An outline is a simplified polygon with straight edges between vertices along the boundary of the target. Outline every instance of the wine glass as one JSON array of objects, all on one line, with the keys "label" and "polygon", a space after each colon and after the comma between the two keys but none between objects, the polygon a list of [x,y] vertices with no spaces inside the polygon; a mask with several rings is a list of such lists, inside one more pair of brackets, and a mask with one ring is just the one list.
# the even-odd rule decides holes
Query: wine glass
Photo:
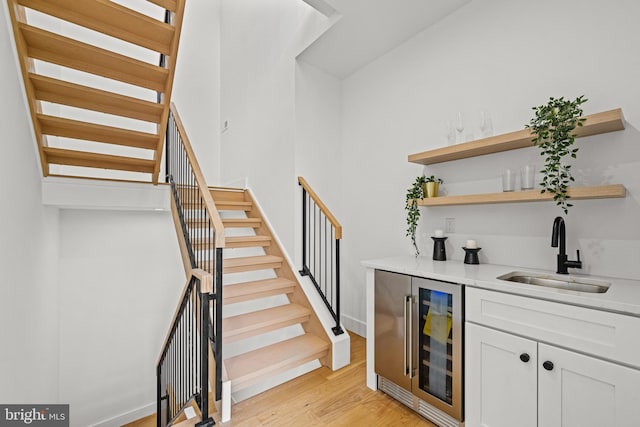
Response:
[{"label": "wine glass", "polygon": [[445,123],[445,132],[446,140],[448,145],[452,145],[456,143],[456,138],[454,128],[451,121],[447,120]]},{"label": "wine glass", "polygon": [[464,125],[463,114],[460,112],[458,112],[456,118],[455,126],[457,133],[457,138],[456,138],[458,143],[463,142],[464,142],[463,132],[464,130]]},{"label": "wine glass", "polygon": [[479,126],[481,133],[482,137],[488,137],[493,135],[493,129],[491,116],[489,112],[485,110],[480,110],[480,119]]}]

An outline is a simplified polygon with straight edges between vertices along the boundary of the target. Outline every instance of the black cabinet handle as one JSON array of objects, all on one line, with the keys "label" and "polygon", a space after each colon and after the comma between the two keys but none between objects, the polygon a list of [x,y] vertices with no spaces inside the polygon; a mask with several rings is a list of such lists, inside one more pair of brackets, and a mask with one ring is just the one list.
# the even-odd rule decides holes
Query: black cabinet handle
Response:
[{"label": "black cabinet handle", "polygon": [[520,355],[520,359],[521,361],[526,363],[529,362],[530,358],[530,357],[527,353],[523,353]]},{"label": "black cabinet handle", "polygon": [[545,361],[543,364],[544,369],[547,369],[545,370],[550,371],[554,369],[554,364],[550,361]]}]

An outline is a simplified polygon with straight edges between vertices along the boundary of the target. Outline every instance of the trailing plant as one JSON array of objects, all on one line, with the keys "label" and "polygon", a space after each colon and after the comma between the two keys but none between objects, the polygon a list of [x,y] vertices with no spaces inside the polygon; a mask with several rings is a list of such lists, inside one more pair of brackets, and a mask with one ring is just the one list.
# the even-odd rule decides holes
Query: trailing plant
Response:
[{"label": "trailing plant", "polygon": [[580,106],[587,101],[583,95],[572,101],[566,100],[562,97],[558,98],[550,97],[548,103],[534,108],[535,116],[525,127],[530,128],[533,135],[533,143],[541,149],[541,155],[546,156],[544,168],[544,174],[541,184],[542,188],[541,193],[549,192],[553,194],[553,199],[566,215],[571,204],[566,201],[570,198],[567,192],[569,184],[574,181],[571,171],[571,165],[566,164],[565,157],[575,158],[579,148],[571,148],[576,138],[574,131],[576,127],[581,127],[586,119],[582,117],[583,111]]},{"label": "trailing plant", "polygon": [[423,184],[428,182],[425,176],[419,175],[421,176],[417,176],[412,186],[407,191],[406,195],[405,210],[407,210],[407,219],[406,217],[407,225],[406,236],[409,236],[415,249],[416,256],[419,256],[419,250],[416,241],[416,231],[419,219],[420,219],[420,211],[417,202],[420,199],[424,198]]},{"label": "trailing plant", "polygon": [[417,227],[420,217],[420,211],[417,201],[426,197],[424,186],[427,182],[434,182],[443,183],[443,180],[432,175],[428,177],[421,175],[416,177],[415,181],[407,191],[406,195],[405,210],[407,210],[407,225],[406,236],[410,237],[417,256],[420,254],[416,241],[416,233]]}]

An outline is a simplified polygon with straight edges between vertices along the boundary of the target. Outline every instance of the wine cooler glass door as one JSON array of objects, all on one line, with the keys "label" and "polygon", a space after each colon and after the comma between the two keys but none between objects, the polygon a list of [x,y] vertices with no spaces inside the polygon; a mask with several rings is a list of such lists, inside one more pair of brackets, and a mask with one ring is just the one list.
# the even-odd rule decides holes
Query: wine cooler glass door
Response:
[{"label": "wine cooler glass door", "polygon": [[456,418],[462,421],[462,399],[461,386],[462,353],[461,290],[460,285],[424,279],[414,278],[416,302],[414,321],[415,340],[414,359],[415,373],[412,387],[415,394],[421,399]]}]

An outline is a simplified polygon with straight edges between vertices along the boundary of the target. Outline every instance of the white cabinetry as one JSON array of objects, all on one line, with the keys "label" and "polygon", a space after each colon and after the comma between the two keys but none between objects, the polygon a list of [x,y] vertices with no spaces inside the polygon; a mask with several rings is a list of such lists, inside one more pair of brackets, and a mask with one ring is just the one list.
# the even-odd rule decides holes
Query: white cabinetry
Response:
[{"label": "white cabinetry", "polygon": [[[617,363],[621,359],[632,362],[632,366],[638,367],[636,355],[630,355],[628,343],[618,342],[619,337],[627,335],[639,319],[583,308],[471,288],[467,288],[465,411],[466,427],[534,426],[547,427],[640,427],[640,370]],[[610,361],[594,357],[605,352]],[[557,316],[557,322],[549,323],[550,317]],[[576,322],[580,322],[582,327],[576,327]],[[571,347],[567,343],[577,344]]]},{"label": "white cabinetry", "polygon": [[[473,324],[466,323],[466,348],[465,352],[466,364],[466,394],[465,399],[466,407],[465,426],[508,427],[518,426],[525,427],[537,427],[537,342]],[[524,363],[521,359],[521,355],[528,355],[529,360]]]}]

